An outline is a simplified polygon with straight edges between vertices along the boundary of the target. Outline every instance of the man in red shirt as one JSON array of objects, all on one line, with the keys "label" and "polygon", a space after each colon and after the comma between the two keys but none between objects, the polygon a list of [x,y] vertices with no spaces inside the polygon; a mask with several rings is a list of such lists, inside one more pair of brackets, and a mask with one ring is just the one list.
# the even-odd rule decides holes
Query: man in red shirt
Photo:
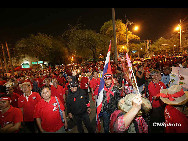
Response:
[{"label": "man in red shirt", "polygon": [[21,110],[18,108],[12,107],[10,104],[11,98],[10,100],[10,95],[4,94],[0,96],[0,127],[1,125],[0,129],[0,133],[14,133],[18,132],[20,127],[21,127],[21,123],[23,120],[23,116]]},{"label": "man in red shirt", "polygon": [[148,87],[149,95],[149,99],[152,104],[151,119],[151,132],[154,133],[164,133],[164,127],[160,126],[153,126],[153,123],[163,123],[165,121],[164,114],[164,106],[163,106],[164,104],[157,95],[160,93],[160,90],[165,89],[166,89],[166,87],[164,83],[159,80],[161,80],[161,76],[160,71],[156,70],[154,70],[151,72],[152,80],[149,84]]},{"label": "man in red shirt", "polygon": [[87,98],[89,99],[88,90],[88,77],[86,77],[85,73],[82,73],[82,75],[80,83],[80,89],[83,89],[85,92]]},{"label": "man in red shirt", "polygon": [[58,85],[58,82],[56,78],[53,78],[52,81],[53,85],[51,85],[51,95],[55,97],[56,96],[59,98],[63,105],[65,104],[65,88],[63,88],[63,86]]},{"label": "man in red shirt", "polygon": [[66,80],[65,79],[63,75],[63,73],[60,73],[57,79],[59,85],[64,86]]},{"label": "man in red shirt", "polygon": [[98,74],[97,71],[94,71],[93,73],[93,77],[90,82],[90,86],[92,94],[92,99],[95,103],[96,96],[98,95],[98,91],[100,83],[100,78],[98,78]]},{"label": "man in red shirt", "polygon": [[[63,118],[65,122],[63,123],[61,119],[61,117],[59,111],[58,105],[56,100],[55,97],[51,96],[51,92],[50,87],[44,86],[42,91],[41,95],[43,99],[36,105],[35,109],[34,116],[36,119],[36,121],[40,131],[43,133],[53,132],[56,133],[65,133],[65,130],[67,127],[67,123],[66,119],[65,112],[64,113],[65,108],[64,106],[59,99],[60,98],[57,98],[60,106],[60,108],[63,112]],[[65,129],[64,128],[65,125]]]},{"label": "man in red shirt", "polygon": [[18,99],[20,96],[20,95],[14,92],[13,83],[12,82],[9,82],[5,83],[5,85],[8,90],[8,94],[10,94],[11,98],[11,105],[14,107],[18,107]]},{"label": "man in red shirt", "polygon": [[22,112],[23,112],[24,122],[25,127],[29,129],[29,131],[35,133],[36,131],[36,126],[34,121],[34,117],[33,117],[35,106],[41,99],[40,94],[36,92],[32,92],[32,87],[30,82],[25,82],[21,84],[21,90],[22,90],[24,94],[23,95],[19,97],[18,102],[18,107],[21,108]]},{"label": "man in red shirt", "polygon": [[65,92],[67,97],[68,93],[68,92],[70,88],[69,84],[72,80],[72,77],[71,76],[67,76],[67,83],[65,85]]}]

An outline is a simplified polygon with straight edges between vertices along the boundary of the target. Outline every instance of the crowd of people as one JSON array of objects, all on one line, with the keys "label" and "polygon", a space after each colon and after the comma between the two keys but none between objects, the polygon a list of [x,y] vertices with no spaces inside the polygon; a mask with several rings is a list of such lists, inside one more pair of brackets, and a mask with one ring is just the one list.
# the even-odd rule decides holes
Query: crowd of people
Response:
[{"label": "crowd of people", "polygon": [[99,133],[98,127],[93,127],[90,120],[90,113],[95,111],[91,111],[91,99],[97,109],[96,104],[98,96],[98,91],[102,75],[105,83],[104,87],[102,105],[102,109],[100,113],[100,119],[103,120],[103,128],[104,133],[188,133],[188,116],[187,112],[188,90],[180,85],[178,84],[173,84],[170,80],[171,67],[174,66],[188,68],[188,57],[178,58],[156,57],[142,61],[140,64],[134,64],[133,68],[138,88],[138,92],[129,76],[129,71],[125,57],[121,56],[119,57],[117,66],[114,62],[111,62],[111,72],[103,74],[104,61],[100,61],[95,63],[87,63],[68,66],[61,65],[54,68],[49,67],[45,69],[22,71],[13,75],[7,76],[1,73],[0,80],[0,133],[23,133],[27,132],[34,133],[67,133],[70,129],[68,120],[74,120],[78,133],[84,133],[83,123],[89,133]]}]

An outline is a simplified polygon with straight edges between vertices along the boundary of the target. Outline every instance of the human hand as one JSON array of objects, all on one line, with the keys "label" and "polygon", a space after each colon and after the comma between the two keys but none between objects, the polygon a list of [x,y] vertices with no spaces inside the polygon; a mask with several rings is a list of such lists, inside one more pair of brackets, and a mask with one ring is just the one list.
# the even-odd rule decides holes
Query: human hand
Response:
[{"label": "human hand", "polygon": [[91,108],[87,108],[88,115],[89,114],[91,113]]},{"label": "human hand", "polygon": [[69,118],[73,119],[71,118],[73,118],[71,113],[68,113]]},{"label": "human hand", "polygon": [[136,95],[133,99],[132,103],[132,107],[139,111],[141,109],[142,99],[140,94]]}]

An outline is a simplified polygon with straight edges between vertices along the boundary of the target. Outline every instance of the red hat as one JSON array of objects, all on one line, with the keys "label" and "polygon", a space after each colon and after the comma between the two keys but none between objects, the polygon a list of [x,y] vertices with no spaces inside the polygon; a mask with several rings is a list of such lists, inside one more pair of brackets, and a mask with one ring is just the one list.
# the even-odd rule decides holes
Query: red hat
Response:
[{"label": "red hat", "polygon": [[104,79],[108,79],[112,78],[112,73],[108,73],[108,72],[104,74]]}]

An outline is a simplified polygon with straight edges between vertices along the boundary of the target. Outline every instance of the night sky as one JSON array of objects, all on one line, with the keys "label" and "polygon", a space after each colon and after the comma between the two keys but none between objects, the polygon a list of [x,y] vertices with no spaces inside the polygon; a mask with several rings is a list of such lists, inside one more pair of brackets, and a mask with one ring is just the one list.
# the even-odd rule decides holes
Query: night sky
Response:
[{"label": "night sky", "polygon": [[[0,41],[2,42],[6,41],[12,43],[22,38],[27,37],[31,34],[35,34],[39,32],[54,36],[61,35],[64,31],[68,29],[68,24],[72,25],[81,24],[83,28],[95,30],[97,32],[99,32],[102,25],[107,21],[112,19],[112,8],[0,8],[0,19],[1,17],[0,26]],[[155,40],[161,37],[167,36],[171,34],[176,25],[178,24],[180,19],[185,20],[182,22],[187,23],[188,21],[188,8],[115,8],[116,19],[121,19],[125,24],[125,14],[129,20],[140,26],[140,30],[135,34],[141,37],[141,40],[147,40],[145,39]],[[132,26],[129,26],[130,30],[132,30]]]}]

